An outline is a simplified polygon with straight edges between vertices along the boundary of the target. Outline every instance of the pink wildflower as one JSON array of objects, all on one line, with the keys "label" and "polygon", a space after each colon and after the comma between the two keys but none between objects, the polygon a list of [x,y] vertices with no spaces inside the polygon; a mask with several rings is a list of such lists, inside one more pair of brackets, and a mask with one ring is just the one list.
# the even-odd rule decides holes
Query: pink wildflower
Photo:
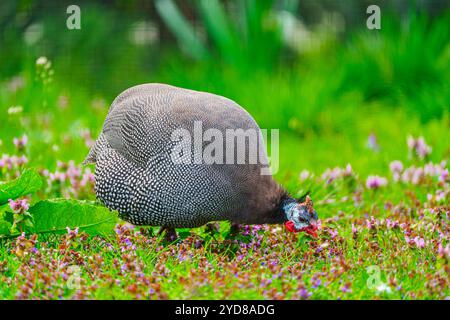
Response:
[{"label": "pink wildflower", "polygon": [[399,173],[403,171],[403,165],[401,161],[397,160],[390,162],[390,170],[394,173]]},{"label": "pink wildflower", "polygon": [[423,137],[422,136],[416,139],[414,137],[410,136],[407,139],[408,149],[409,147],[410,152],[414,152],[420,159],[424,159],[425,158],[431,153],[432,149],[431,147],[427,145]]},{"label": "pink wildflower", "polygon": [[14,145],[15,145],[18,151],[23,151],[28,142],[28,138],[27,135],[23,135],[22,137],[18,138],[14,138],[13,141]]},{"label": "pink wildflower", "polygon": [[417,248],[423,248],[425,247],[425,243],[424,239],[417,236],[416,236],[413,241],[414,241],[415,245],[416,243]]},{"label": "pink wildflower", "polygon": [[367,147],[372,150],[376,152],[378,152],[380,148],[377,142],[377,139],[375,134],[370,134],[367,141]]},{"label": "pink wildflower", "polygon": [[369,189],[377,189],[379,188],[387,185],[387,179],[383,177],[377,176],[369,176],[366,181],[366,187]]},{"label": "pink wildflower", "polygon": [[17,214],[22,214],[28,211],[29,207],[29,204],[27,199],[21,199],[15,200],[9,199],[9,205],[12,211]]}]

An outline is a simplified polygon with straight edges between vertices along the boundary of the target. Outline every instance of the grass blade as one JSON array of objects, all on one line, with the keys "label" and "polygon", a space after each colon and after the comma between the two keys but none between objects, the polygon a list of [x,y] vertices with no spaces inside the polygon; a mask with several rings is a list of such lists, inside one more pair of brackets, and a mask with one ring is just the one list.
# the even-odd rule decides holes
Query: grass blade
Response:
[{"label": "grass blade", "polygon": [[192,27],[181,13],[175,4],[172,0],[157,0],[155,3],[156,8],[161,17],[177,39],[182,49],[192,57],[196,59],[201,59],[206,57],[208,53],[204,45],[195,34],[194,30]]}]

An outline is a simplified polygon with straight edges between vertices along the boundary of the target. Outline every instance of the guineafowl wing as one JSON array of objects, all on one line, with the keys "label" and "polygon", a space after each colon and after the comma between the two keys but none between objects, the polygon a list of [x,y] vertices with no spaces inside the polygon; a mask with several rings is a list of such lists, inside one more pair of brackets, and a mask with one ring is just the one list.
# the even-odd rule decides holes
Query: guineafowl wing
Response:
[{"label": "guineafowl wing", "polygon": [[155,84],[153,85],[142,85],[130,88],[117,97],[112,104],[103,127],[103,133],[109,145],[128,160],[139,166],[145,166],[151,158],[160,154],[169,146],[165,142],[167,139],[167,132],[170,130],[169,115],[158,112],[162,106],[169,104],[172,97],[170,86],[166,86]]},{"label": "guineafowl wing", "polygon": [[[145,166],[149,160],[160,155],[169,153],[174,144],[172,140],[172,133],[177,129],[185,129],[195,138],[194,123],[198,121],[202,123],[202,130],[212,128],[217,129],[225,135],[227,129],[252,129],[259,130],[257,124],[247,112],[233,101],[223,97],[208,93],[178,88],[172,86],[159,84],[144,84],[126,90],[116,98],[111,107],[104,124],[103,133],[109,145],[127,159],[140,166]],[[204,141],[203,147],[209,142]]]}]

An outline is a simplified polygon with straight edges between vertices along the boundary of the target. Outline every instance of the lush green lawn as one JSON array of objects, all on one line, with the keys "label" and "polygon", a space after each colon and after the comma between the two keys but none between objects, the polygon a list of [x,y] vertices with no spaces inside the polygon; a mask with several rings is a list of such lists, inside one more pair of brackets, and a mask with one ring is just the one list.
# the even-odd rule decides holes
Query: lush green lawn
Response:
[{"label": "lush green lawn", "polygon": [[[140,73],[117,74],[114,64],[105,66],[107,76],[121,76],[118,87],[96,90],[78,79],[97,77],[73,66],[73,74],[67,73],[67,60],[55,58],[49,67],[34,64],[39,55],[30,52],[15,78],[1,76],[0,93],[0,180],[12,180],[25,167],[36,167],[47,183],[28,200],[33,204],[42,199],[61,197],[94,201],[92,167],[82,168],[80,164],[100,129],[112,99],[125,88],[143,82],[161,82],[221,94],[233,99],[246,108],[263,128],[280,129],[280,169],[275,178],[293,194],[301,194],[310,189],[321,223],[319,238],[313,239],[304,234],[290,234],[281,226],[245,226],[239,236],[230,237],[228,223],[213,224],[206,228],[179,230],[181,241],[169,245],[153,234],[158,230],[133,228],[120,222],[109,236],[93,236],[71,230],[61,235],[42,234],[0,239],[0,298],[104,298],[283,299],[359,299],[364,298],[441,299],[450,297],[449,182],[447,161],[450,153],[449,92],[449,73],[450,50],[447,38],[442,39],[443,20],[428,33],[416,26],[414,35],[388,33],[373,37],[363,32],[342,43],[332,41],[314,52],[301,56],[297,62],[270,69],[244,70],[213,61],[191,63],[176,55],[161,58],[159,69],[147,75]],[[407,147],[408,136],[416,139],[422,136],[430,151],[423,145]],[[14,145],[13,140],[26,134],[29,139],[23,148]],[[402,168],[389,168],[394,159],[402,162]],[[116,67],[123,71],[128,65],[121,59]],[[27,157],[20,165],[15,155]]]},{"label": "lush green lawn", "polygon": [[[118,224],[114,235],[104,238],[72,233],[62,236],[42,235],[5,240],[0,250],[1,285],[2,298],[199,298],[234,299],[331,298],[353,299],[366,298],[449,298],[449,246],[448,242],[449,224],[448,188],[434,176],[423,175],[418,183],[404,176],[405,182],[394,182],[384,169],[389,181],[386,186],[371,190],[364,186],[364,178],[352,173],[346,176],[339,174],[329,185],[320,178],[304,180],[302,186],[312,187],[317,209],[321,218],[321,230],[317,239],[312,239],[303,234],[288,234],[282,226],[245,227],[240,236],[228,238],[229,226],[225,223],[195,230],[179,230],[182,240],[169,246],[147,229],[140,229]],[[294,193],[296,189],[293,184],[289,187]]]}]

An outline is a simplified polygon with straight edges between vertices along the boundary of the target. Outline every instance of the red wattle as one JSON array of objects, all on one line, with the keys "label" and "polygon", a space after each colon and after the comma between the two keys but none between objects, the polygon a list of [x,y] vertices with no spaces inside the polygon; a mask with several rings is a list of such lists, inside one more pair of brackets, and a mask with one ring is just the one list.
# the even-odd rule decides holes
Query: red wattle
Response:
[{"label": "red wattle", "polygon": [[294,222],[289,220],[285,224],[286,229],[290,232],[291,232],[295,233],[299,231],[295,229]]}]

